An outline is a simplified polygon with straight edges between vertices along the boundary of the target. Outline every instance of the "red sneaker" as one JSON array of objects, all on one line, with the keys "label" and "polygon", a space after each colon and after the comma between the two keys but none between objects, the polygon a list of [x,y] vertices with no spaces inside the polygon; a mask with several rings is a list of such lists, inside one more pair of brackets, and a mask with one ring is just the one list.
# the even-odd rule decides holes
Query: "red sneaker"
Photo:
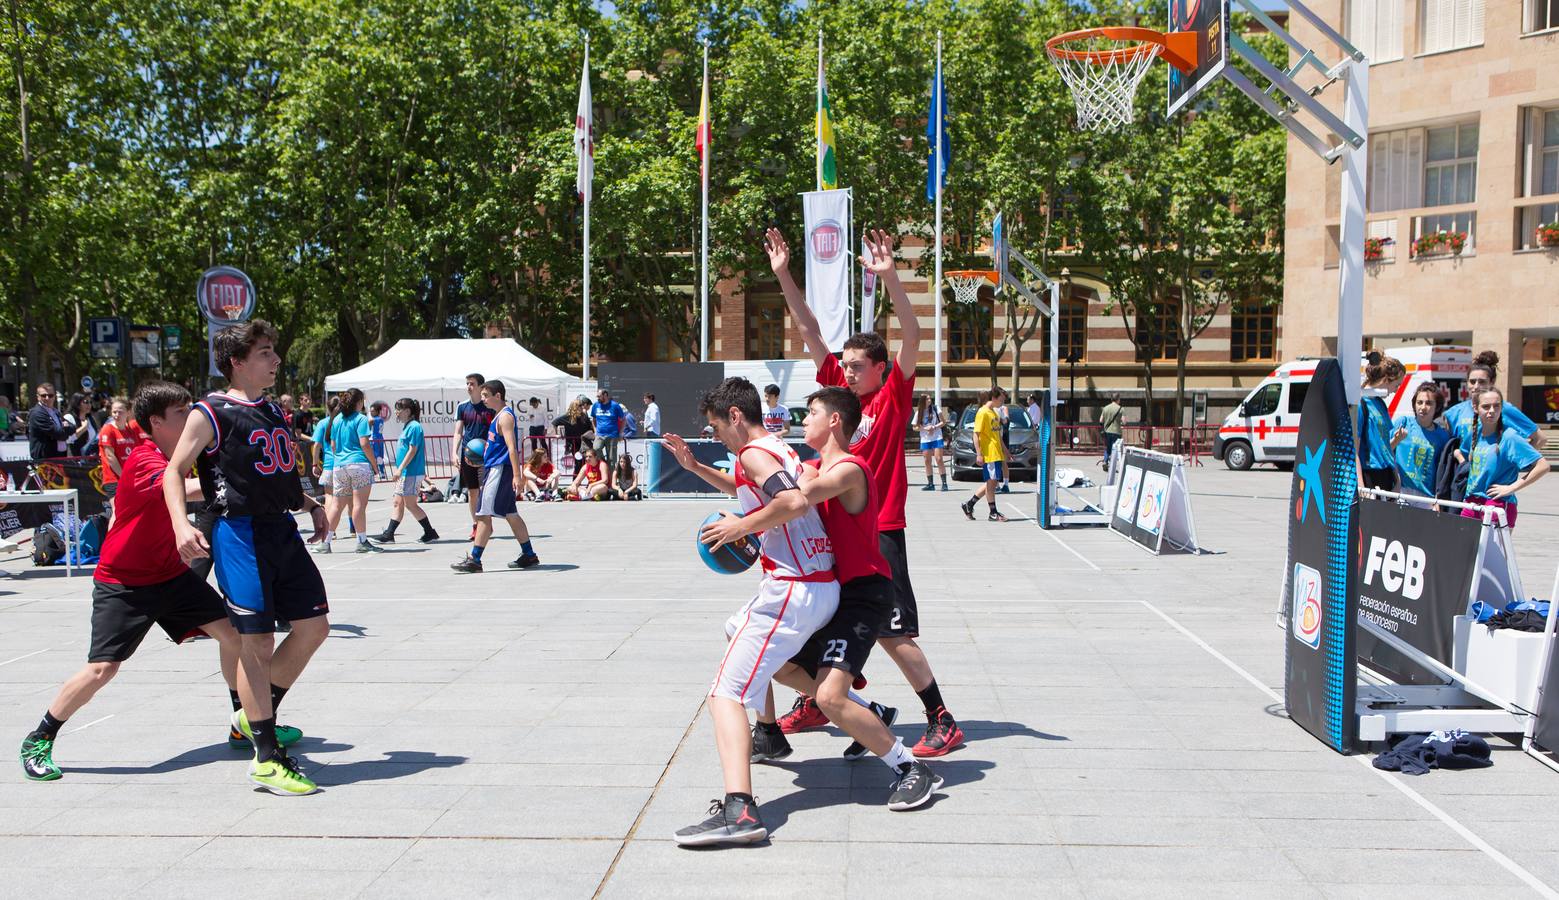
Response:
[{"label": "red sneaker", "polygon": [[799,694],[790,712],[777,720],[781,730],[786,735],[824,726],[829,723],[828,717],[824,715],[811,697]]},{"label": "red sneaker", "polygon": [[928,713],[928,726],[921,740],[912,748],[913,755],[918,758],[939,757],[945,755],[963,743],[964,735],[953,718],[944,707],[940,707],[933,713]]}]

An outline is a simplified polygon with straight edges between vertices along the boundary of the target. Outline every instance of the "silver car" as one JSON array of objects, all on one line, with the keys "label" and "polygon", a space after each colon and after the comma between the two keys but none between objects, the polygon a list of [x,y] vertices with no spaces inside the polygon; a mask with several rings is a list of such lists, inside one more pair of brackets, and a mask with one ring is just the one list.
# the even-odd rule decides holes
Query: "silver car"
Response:
[{"label": "silver car", "polygon": [[[1006,438],[1009,476],[1012,480],[1032,480],[1036,475],[1037,429],[1023,406],[1007,405],[1008,427]],[[954,477],[960,480],[973,480],[979,477],[981,468],[977,461],[974,447],[973,424],[979,404],[971,404],[963,409],[952,439]]]}]

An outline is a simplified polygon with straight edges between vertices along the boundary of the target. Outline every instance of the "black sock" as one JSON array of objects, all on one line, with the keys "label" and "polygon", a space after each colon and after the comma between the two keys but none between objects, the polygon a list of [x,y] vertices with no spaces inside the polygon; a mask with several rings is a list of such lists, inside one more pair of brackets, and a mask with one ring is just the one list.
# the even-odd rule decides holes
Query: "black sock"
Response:
[{"label": "black sock", "polygon": [[391,518],[387,523],[384,534],[393,535],[400,523],[400,520]]},{"label": "black sock", "polygon": [[769,735],[782,734],[782,731],[777,722],[765,722],[760,720],[756,724],[758,729]]},{"label": "black sock", "polygon": [[232,707],[235,712],[242,709],[242,704],[240,696],[238,692],[234,690],[229,690],[230,699],[232,704]]},{"label": "black sock", "polygon": [[945,706],[937,684],[934,679],[926,688],[917,692],[927,713],[934,713]]},{"label": "black sock", "polygon": [[37,728],[28,738],[35,740],[41,739],[55,740],[65,721],[56,719],[46,710]]},{"label": "black sock", "polygon": [[249,723],[251,728],[256,755],[256,759],[263,762],[281,754],[275,732],[276,720],[274,716],[268,719]]},{"label": "black sock", "polygon": [[281,702],[288,692],[288,688],[279,687],[274,684],[270,685],[273,711],[273,718],[277,716],[277,710]]},{"label": "black sock", "polygon": [[727,804],[733,800],[739,800],[751,805],[756,805],[755,799],[750,794],[738,792],[728,792],[725,797]]},{"label": "black sock", "polygon": [[435,533],[428,516],[424,516],[417,520],[420,526],[422,527],[424,534],[431,534]]}]

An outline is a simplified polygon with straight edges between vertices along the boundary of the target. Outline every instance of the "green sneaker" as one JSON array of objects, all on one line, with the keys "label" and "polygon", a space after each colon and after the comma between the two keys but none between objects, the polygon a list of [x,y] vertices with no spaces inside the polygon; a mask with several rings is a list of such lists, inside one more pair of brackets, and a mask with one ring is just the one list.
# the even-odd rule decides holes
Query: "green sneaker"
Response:
[{"label": "green sneaker", "polygon": [[[246,715],[241,709],[233,713],[230,722],[229,747],[236,749],[252,750],[252,731],[249,727]],[[275,729],[278,745],[283,748],[289,747],[297,743],[303,735],[300,729],[286,725],[277,725]]]},{"label": "green sneaker", "polygon": [[274,794],[285,796],[305,796],[319,791],[317,785],[301,772],[296,761],[285,755],[278,755],[264,762],[253,760],[249,770],[249,779],[255,784]]},{"label": "green sneaker", "polygon": [[34,781],[48,781],[57,780],[62,777],[62,772],[52,760],[53,740],[45,738],[35,739],[23,739],[20,750],[19,758],[26,777]]}]

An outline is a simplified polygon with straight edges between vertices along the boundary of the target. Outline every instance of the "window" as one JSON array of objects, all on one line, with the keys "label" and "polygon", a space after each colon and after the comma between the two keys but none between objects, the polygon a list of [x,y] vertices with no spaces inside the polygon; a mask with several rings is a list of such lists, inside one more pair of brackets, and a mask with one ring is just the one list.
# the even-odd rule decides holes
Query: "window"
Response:
[{"label": "window", "polygon": [[1280,397],[1283,386],[1281,382],[1271,382],[1252,393],[1242,405],[1243,414],[1247,417],[1265,416],[1277,411]]},{"label": "window", "polygon": [[1178,347],[1178,327],[1179,301],[1177,297],[1169,297],[1154,306],[1151,310],[1138,310],[1136,317],[1136,357],[1138,362],[1153,361],[1166,361],[1176,359]]},{"label": "window", "polygon": [[1289,385],[1287,408],[1290,414],[1298,415],[1302,412],[1304,401],[1308,391],[1309,382],[1292,381]]},{"label": "window", "polygon": [[1559,27],[1559,0],[1524,0],[1523,33],[1531,33]]},{"label": "window", "polygon": [[1478,122],[1470,122],[1431,128],[1415,128],[1372,134],[1370,138],[1367,208],[1372,213],[1428,206],[1468,204],[1476,201],[1477,154],[1479,134]]},{"label": "window", "polygon": [[944,306],[948,319],[948,359],[953,362],[966,362],[980,360],[992,350],[992,323],[994,304],[984,300],[973,303],[956,303],[945,298]]},{"label": "window", "polygon": [[1552,361],[1559,360],[1559,339],[1553,338],[1548,338],[1543,340],[1542,351],[1542,359],[1545,361]]},{"label": "window", "polygon": [[1403,24],[1403,0],[1352,0],[1349,11],[1348,26],[1348,38],[1373,64],[1401,59],[1403,52],[1402,44]]},{"label": "window", "polygon": [[[1074,355],[1080,362],[1086,357],[1088,304],[1088,297],[1073,296],[1062,300],[1059,307],[1059,352],[1056,356],[1061,363]],[[1050,338],[1049,322],[1041,322],[1041,345],[1048,354]],[[1073,291],[1074,295],[1081,291],[1074,287]],[[1092,294],[1091,290],[1083,293]]]},{"label": "window", "polygon": [[1421,17],[1421,53],[1433,53],[1481,45],[1483,41],[1484,21],[1484,0],[1423,0]]},{"label": "window", "polygon": [[[1473,211],[1413,217],[1413,235],[1415,242],[1418,238],[1440,232],[1459,232],[1465,234],[1465,244],[1460,255],[1469,255],[1475,250],[1475,236],[1476,216]],[[1450,247],[1443,245],[1425,255],[1448,255],[1454,252]]]},{"label": "window", "polygon": [[1559,202],[1519,208],[1518,231],[1515,245],[1517,249],[1528,250],[1540,247],[1537,236],[1538,226],[1559,223]]},{"label": "window", "polygon": [[760,359],[780,359],[785,357],[785,311],[782,300],[749,300],[748,313],[748,346],[749,358]]},{"label": "window", "polygon": [[1236,305],[1231,312],[1231,330],[1230,343],[1231,361],[1238,362],[1258,360],[1272,360],[1276,359],[1275,342],[1277,318],[1277,308],[1271,305],[1255,306]]},{"label": "window", "polygon": [[1428,129],[1423,206],[1439,206],[1471,203],[1475,201],[1475,187],[1478,135],[1478,124],[1472,123]]},{"label": "window", "polygon": [[1523,195],[1529,196],[1559,193],[1559,110],[1527,109],[1525,115]]}]

